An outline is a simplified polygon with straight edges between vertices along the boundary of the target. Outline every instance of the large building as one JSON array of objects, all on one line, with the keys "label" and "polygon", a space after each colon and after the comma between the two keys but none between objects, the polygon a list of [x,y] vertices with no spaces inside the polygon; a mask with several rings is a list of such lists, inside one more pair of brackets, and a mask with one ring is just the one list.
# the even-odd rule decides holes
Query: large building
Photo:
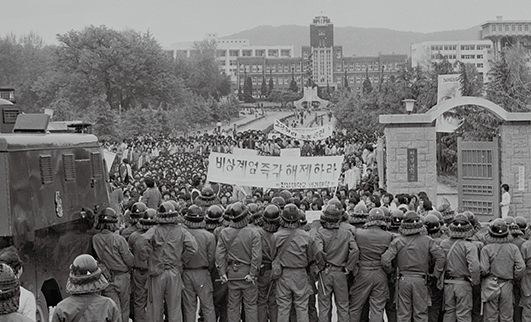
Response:
[{"label": "large building", "polygon": [[[293,46],[257,46],[251,45],[249,39],[226,39],[220,38],[215,34],[207,34],[204,39],[209,41],[213,39],[216,43],[217,51],[216,55],[218,60],[221,72],[230,77],[232,82],[236,84],[238,80],[238,67],[237,60],[242,57],[273,58],[288,58],[293,57],[294,53]],[[194,43],[175,43],[172,47],[177,57],[192,57],[198,52],[194,47]]]},{"label": "large building", "polygon": [[527,20],[516,20],[504,21],[501,16],[497,16],[497,20],[492,21],[488,21],[482,24],[481,27],[480,35],[482,39],[486,39],[492,42],[494,50],[494,55],[497,55],[503,47],[515,45],[521,46],[531,51],[531,21]]},{"label": "large building", "polygon": [[411,45],[411,63],[413,67],[419,66],[427,71],[431,66],[432,62],[439,62],[445,59],[452,63],[460,62],[474,64],[480,74],[486,75],[490,67],[489,62],[492,58],[492,42],[489,40],[473,40],[469,41],[428,41]]},{"label": "large building", "polygon": [[276,58],[270,57],[238,57],[237,61],[238,69],[237,83],[243,86],[245,77],[251,77],[253,84],[253,96],[259,96],[261,87],[264,77],[268,83],[271,78],[276,89],[284,89],[289,88],[292,76],[297,83],[299,90],[303,90],[301,84],[307,81],[307,71],[310,60],[312,71],[313,81],[322,88],[327,87],[331,90],[344,87],[346,78],[349,88],[361,92],[363,82],[368,76],[373,86],[377,85],[390,75],[397,72],[399,68],[407,63],[407,55],[398,55],[394,54],[373,56],[369,57],[344,56],[342,46],[334,45],[334,28],[328,17],[320,16],[314,18],[310,28],[310,45],[301,47],[302,57],[295,57],[291,58],[285,57]]}]

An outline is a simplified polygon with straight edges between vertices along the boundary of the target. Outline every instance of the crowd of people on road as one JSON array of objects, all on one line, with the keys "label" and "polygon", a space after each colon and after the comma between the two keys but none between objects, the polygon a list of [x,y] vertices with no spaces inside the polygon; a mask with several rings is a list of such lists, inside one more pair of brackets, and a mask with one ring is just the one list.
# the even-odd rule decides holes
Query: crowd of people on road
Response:
[{"label": "crowd of people on road", "polygon": [[[267,135],[261,131],[252,130],[238,133],[233,136],[221,136],[216,134],[200,133],[194,136],[175,138],[162,138],[140,137],[117,144],[104,144],[105,148],[117,154],[111,173],[112,185],[111,203],[116,211],[138,200],[145,187],[144,181],[147,176],[157,182],[159,190],[165,199],[190,200],[194,191],[201,190],[207,179],[208,157],[210,152],[232,153],[235,148],[257,150],[259,155],[279,156],[282,148],[300,148],[301,156],[345,155],[342,174],[340,178],[340,189],[363,189],[372,192],[378,189],[378,182],[376,158],[374,147],[375,140],[369,136],[357,133],[349,135],[338,132],[324,141],[312,141],[300,142],[280,134]],[[223,205],[238,199],[240,191],[234,191],[233,185],[218,184],[214,185]],[[265,195],[273,193],[262,189],[253,189],[254,194]],[[326,189],[330,195],[333,189]]]},{"label": "crowd of people on road", "polygon": [[[324,142],[306,142],[300,147],[302,157],[305,144],[311,145],[309,156],[326,155],[329,145],[346,156],[339,188],[289,190],[253,188],[249,193],[242,193],[231,186],[207,181],[207,156],[213,151],[230,153],[234,148],[255,149],[265,154],[264,142],[268,140],[284,148],[299,144],[285,137],[267,138],[262,132],[249,131],[232,137],[222,137],[208,134],[176,139],[139,138],[114,146],[121,163],[115,165],[111,175],[111,203],[97,215],[92,243],[93,253],[80,255],[72,263],[66,289],[71,295],[54,308],[52,322],[67,321],[198,321],[332,321],[334,300],[337,321],[398,321],[531,321],[531,278],[526,267],[531,264],[531,233],[525,218],[508,216],[483,226],[472,212],[455,213],[448,201],[436,206],[423,191],[417,194],[391,193],[379,188],[377,177],[373,172],[377,167],[374,145],[368,139],[336,133]],[[0,313],[9,317],[8,321],[26,321],[35,315],[35,296],[22,291],[18,280],[22,264],[12,247],[0,252]],[[318,219],[307,221],[309,212],[320,214]]]}]

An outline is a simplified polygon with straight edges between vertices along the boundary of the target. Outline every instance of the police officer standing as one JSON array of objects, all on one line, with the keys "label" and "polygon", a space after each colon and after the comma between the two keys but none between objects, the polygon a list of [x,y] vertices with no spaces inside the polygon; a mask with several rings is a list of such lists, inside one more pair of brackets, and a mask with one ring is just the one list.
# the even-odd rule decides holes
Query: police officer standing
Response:
[{"label": "police officer standing", "polygon": [[158,225],[151,228],[143,235],[143,245],[142,249],[143,253],[149,257],[149,267],[147,317],[148,321],[158,322],[163,320],[164,305],[166,302],[167,312],[166,317],[169,322],[182,321],[181,299],[182,283],[182,263],[188,261],[197,251],[198,247],[194,237],[182,226],[178,224],[179,220],[179,215],[172,204],[164,203],[159,208],[159,212],[156,218]]},{"label": "police officer standing", "polygon": [[474,233],[473,228],[466,216],[462,214],[457,214],[454,219],[453,222],[449,224],[447,232],[450,238],[442,241],[441,246],[446,255],[446,270],[444,276],[444,302],[445,306],[444,321],[471,321],[473,300],[472,291],[472,285],[476,285],[480,282],[479,259],[477,248],[474,244],[466,239],[471,237]]},{"label": "police officer standing", "polygon": [[128,321],[130,310],[130,291],[131,293],[129,268],[133,266],[134,262],[134,257],[130,250],[127,242],[124,237],[116,233],[118,220],[114,208],[104,208],[98,218],[98,223],[95,229],[101,229],[101,232],[93,236],[92,241],[93,247],[99,259],[110,273],[110,277],[109,286],[103,290],[102,295],[107,296],[114,300],[119,309],[122,313],[122,321]]},{"label": "police officer standing", "polygon": [[350,308],[350,321],[355,322],[360,321],[363,307],[368,298],[369,301],[371,321],[383,321],[383,313],[389,293],[387,276],[385,273],[381,264],[381,256],[387,249],[393,239],[393,235],[386,230],[387,226],[383,210],[379,208],[373,208],[369,213],[369,217],[364,229],[358,229],[356,232],[356,239],[360,254],[358,264],[358,270],[355,276],[354,283],[350,290],[351,297]]},{"label": "police officer standing", "polygon": [[428,321],[428,315],[429,297],[427,284],[427,280],[429,272],[430,257],[434,259],[435,264],[433,274],[434,278],[439,278],[444,269],[445,258],[443,250],[430,237],[426,236],[427,232],[425,227],[419,215],[416,212],[410,211],[405,214],[404,219],[399,229],[401,236],[393,240],[388,249],[382,256],[381,262],[384,268],[387,273],[392,273],[393,269],[392,262],[396,257],[398,282],[397,298],[397,315],[398,321],[409,321],[413,318],[414,321]]},{"label": "police officer standing", "polygon": [[197,304],[197,298],[199,298],[201,310],[205,322],[215,322],[216,318],[213,302],[213,289],[210,274],[210,268],[214,266],[216,244],[214,235],[205,230],[204,214],[202,208],[196,205],[191,205],[187,210],[184,219],[184,224],[190,233],[196,240],[198,247],[196,254],[186,262],[184,262],[183,285],[183,310],[184,322],[193,322],[196,320]]},{"label": "police officer standing", "polygon": [[[133,318],[134,322],[144,322],[146,319],[147,295],[148,267],[148,262],[146,257],[142,253],[141,244],[143,239],[142,235],[148,231],[152,227],[157,224],[155,218],[156,214],[156,210],[151,208],[146,208],[141,215],[142,217],[138,219],[138,223],[136,224],[137,230],[132,233],[127,241],[134,256],[134,263],[131,276],[133,308],[134,313]],[[138,212],[135,213],[139,216]]]},{"label": "police officer standing", "polygon": [[333,293],[336,302],[338,321],[349,321],[349,295],[347,286],[347,274],[355,269],[358,259],[359,252],[354,237],[348,230],[340,229],[340,223],[342,220],[344,211],[341,202],[336,199],[332,199],[326,206],[321,217],[321,223],[322,227],[316,232],[314,244],[316,261],[320,271],[319,276],[319,287],[318,291],[319,307],[319,322],[328,322],[332,306],[331,299]]},{"label": "police officer standing", "polygon": [[228,296],[228,321],[239,321],[242,304],[242,296],[246,319],[249,321],[257,321],[257,300],[258,290],[255,282],[262,259],[261,238],[259,232],[248,226],[249,216],[249,210],[241,202],[237,202],[232,205],[230,212],[231,221],[228,227],[221,231],[217,245],[216,252],[216,266],[218,269],[220,277],[223,283],[228,283],[229,287]]},{"label": "police officer standing", "polygon": [[83,321],[101,321],[118,322],[122,321],[121,312],[114,301],[108,297],[97,294],[108,286],[108,282],[104,276],[95,259],[91,255],[83,254],[75,258],[70,268],[70,274],[66,286],[66,292],[72,295],[61,301],[56,307],[53,314],[52,322],[74,321],[76,319]]},{"label": "police officer standing", "polygon": [[[487,244],[481,250],[480,260],[481,274],[486,279],[486,283],[482,284],[482,301],[484,304],[484,321],[513,321],[513,280],[521,277],[525,269],[525,264],[522,258],[520,251],[516,245],[510,242],[513,238],[506,223],[503,219],[497,218],[489,226],[488,234],[485,238]],[[491,292],[490,285],[495,284],[499,292]]]},{"label": "police officer standing", "polygon": [[288,322],[292,303],[295,307],[298,322],[308,322],[308,300],[311,290],[308,280],[306,268],[310,262],[314,259],[313,243],[310,237],[309,233],[299,228],[300,222],[299,210],[295,204],[287,204],[281,212],[281,226],[277,232],[272,236],[272,256],[273,260],[278,262],[282,268],[282,272],[276,283],[276,295],[278,307],[278,322]]},{"label": "police officer standing", "polygon": [[275,205],[268,205],[262,213],[263,223],[262,227],[257,228],[261,236],[262,250],[262,263],[258,278],[258,322],[268,322],[266,321],[277,322],[278,308],[276,301],[275,281],[271,278],[272,260],[271,256],[272,252],[272,235],[278,230],[280,223],[280,209]]}]

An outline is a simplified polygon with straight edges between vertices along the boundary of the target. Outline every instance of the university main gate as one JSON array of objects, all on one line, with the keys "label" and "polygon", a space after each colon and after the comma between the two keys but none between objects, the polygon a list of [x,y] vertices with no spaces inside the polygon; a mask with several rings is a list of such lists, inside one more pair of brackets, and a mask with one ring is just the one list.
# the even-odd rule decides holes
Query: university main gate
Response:
[{"label": "university main gate", "polygon": [[458,208],[461,211],[471,211],[477,216],[479,220],[485,222],[493,218],[499,217],[500,188],[499,155],[498,137],[494,137],[493,141],[465,141],[460,138],[458,140]]},{"label": "university main gate", "polygon": [[444,113],[458,106],[471,105],[483,107],[503,121],[498,136],[491,142],[476,142],[458,141],[458,167],[459,187],[458,204],[451,204],[452,209],[459,211],[471,210],[483,222],[499,216],[500,184],[507,183],[510,187],[511,200],[510,214],[531,219],[531,113],[517,113],[509,112],[492,102],[479,97],[457,97],[440,102],[425,113],[409,114],[380,115],[380,123],[385,124],[386,189],[393,194],[402,193],[416,194],[422,191],[426,192],[431,200],[437,200],[436,143],[435,120]]}]

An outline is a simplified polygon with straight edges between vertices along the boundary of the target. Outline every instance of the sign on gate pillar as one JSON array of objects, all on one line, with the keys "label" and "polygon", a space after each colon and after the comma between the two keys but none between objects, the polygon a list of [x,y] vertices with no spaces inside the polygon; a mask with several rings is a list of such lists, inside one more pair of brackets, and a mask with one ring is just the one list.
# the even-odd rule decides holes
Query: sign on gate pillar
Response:
[{"label": "sign on gate pillar", "polygon": [[418,180],[418,172],[417,170],[418,166],[417,153],[417,149],[415,148],[411,148],[413,149],[407,149],[407,174],[408,182],[417,182]]}]

